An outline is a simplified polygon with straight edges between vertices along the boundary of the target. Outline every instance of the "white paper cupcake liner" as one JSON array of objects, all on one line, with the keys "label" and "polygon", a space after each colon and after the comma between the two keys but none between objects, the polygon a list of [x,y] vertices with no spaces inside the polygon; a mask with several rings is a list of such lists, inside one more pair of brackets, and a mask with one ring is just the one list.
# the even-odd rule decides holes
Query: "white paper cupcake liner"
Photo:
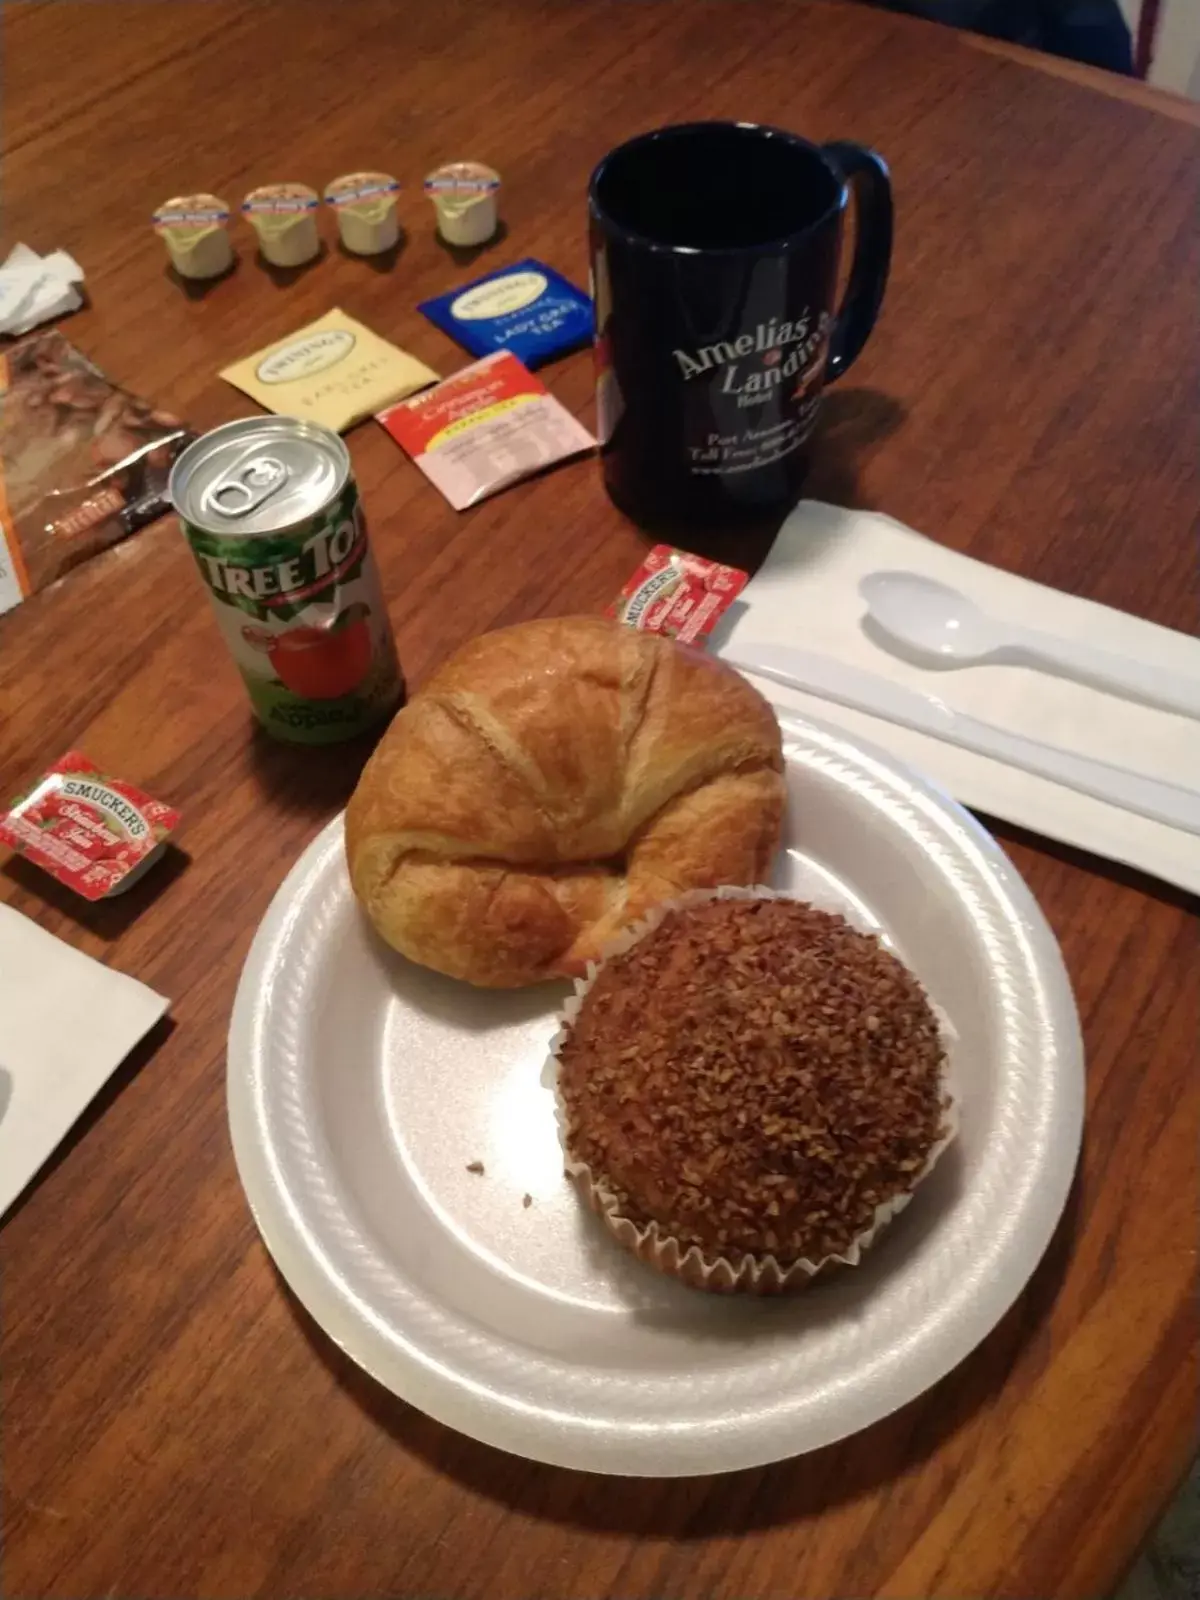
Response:
[{"label": "white paper cupcake liner", "polygon": [[[773,1254],[744,1254],[739,1258],[709,1255],[693,1244],[686,1246],[654,1221],[642,1226],[621,1215],[619,1199],[589,1165],[572,1157],[568,1145],[568,1118],[559,1087],[558,1058],[586,996],[606,961],[625,952],[658,926],[671,912],[717,899],[753,900],[758,899],[799,900],[797,896],[763,886],[727,887],[692,891],[658,906],[643,919],[623,931],[575,983],[575,991],[563,1007],[544,1070],[544,1080],[554,1091],[556,1118],[566,1171],[584,1199],[623,1247],[658,1271],[710,1292],[773,1294],[804,1287],[820,1273],[858,1265],[867,1249],[895,1216],[907,1207],[917,1186],[925,1180],[958,1132],[959,1097],[953,1063],[953,1047],[959,1038],[947,1014],[926,994],[937,1023],[943,1047],[941,1087],[946,1106],[943,1115],[945,1130],[907,1191],[876,1207],[872,1223],[855,1237],[844,1251],[813,1261],[803,1257],[784,1266]],[[828,903],[821,907],[865,931],[852,916]]]}]

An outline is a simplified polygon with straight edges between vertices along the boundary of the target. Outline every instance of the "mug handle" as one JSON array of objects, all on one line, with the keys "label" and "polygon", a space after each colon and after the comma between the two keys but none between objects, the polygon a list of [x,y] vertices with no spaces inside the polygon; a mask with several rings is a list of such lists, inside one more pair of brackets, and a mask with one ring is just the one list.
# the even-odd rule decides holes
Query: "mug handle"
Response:
[{"label": "mug handle", "polygon": [[857,231],[854,257],[843,301],[835,316],[826,369],[827,381],[833,382],[844,374],[860,354],[875,324],[888,278],[893,238],[893,204],[890,177],[885,161],[875,152],[854,142],[836,141],[821,146],[824,154],[844,177],[852,192],[857,211]]}]

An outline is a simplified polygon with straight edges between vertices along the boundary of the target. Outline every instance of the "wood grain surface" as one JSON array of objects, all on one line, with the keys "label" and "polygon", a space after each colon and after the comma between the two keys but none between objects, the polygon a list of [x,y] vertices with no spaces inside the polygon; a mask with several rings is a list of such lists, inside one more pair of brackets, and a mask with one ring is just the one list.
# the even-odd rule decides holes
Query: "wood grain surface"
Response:
[{"label": "wood grain surface", "polygon": [[[1151,881],[998,826],[1062,941],[1087,1032],[1089,1113],[1082,1166],[1063,1224],[1027,1291],[982,1346],[931,1393],[855,1439],[770,1469],[671,1483],[599,1479],[517,1461],[453,1435],[378,1389],[332,1346],[283,1288],[257,1236],[235,1175],[224,1115],[224,1034],[238,972],[257,922],[291,862],[349,792],[366,750],[292,751],[258,735],[179,532],[165,519],[0,620],[0,781],[10,791],[71,745],[183,808],[179,854],[120,901],[88,910],[19,862],[0,869],[0,895],[58,935],[172,997],[171,1014],[122,1070],[3,1230],[3,1594],[14,1597],[603,1600],[1099,1596],[1118,1578],[1195,1446],[1200,991],[1195,904]],[[89,0],[4,5],[4,241],[70,249],[85,266],[91,303],[64,331],[114,377],[204,427],[254,410],[216,371],[337,304],[448,374],[467,358],[414,310],[418,299],[527,254],[585,279],[583,197],[588,170],[608,146],[641,128],[700,115],[747,117],[877,145],[894,167],[899,224],[893,283],[873,342],[829,405],[814,494],[891,513],[972,555],[1180,629],[1197,626],[1195,228],[1200,132],[1184,121],[975,48],[955,34],[847,5],[697,0],[401,5],[388,0]],[[474,632],[511,620],[604,604],[636,564],[644,540],[606,501],[594,462],[575,463],[458,516],[371,422],[349,437],[410,680]],[[272,277],[239,226],[237,272],[200,294],[172,281],[147,217],[170,194],[208,188],[236,202],[252,184],[294,177],[315,184],[363,165],[400,174],[406,245],[384,266],[330,249],[312,269]],[[419,179],[454,156],[481,157],[502,170],[507,236],[473,262],[438,246]],[[550,386],[586,422],[593,420],[589,357],[581,352],[547,369]]]}]

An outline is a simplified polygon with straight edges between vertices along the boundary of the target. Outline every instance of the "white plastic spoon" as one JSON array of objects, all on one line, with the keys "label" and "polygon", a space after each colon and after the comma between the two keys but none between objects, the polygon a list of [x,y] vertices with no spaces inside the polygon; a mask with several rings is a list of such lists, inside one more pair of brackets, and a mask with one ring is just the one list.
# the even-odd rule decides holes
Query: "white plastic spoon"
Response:
[{"label": "white plastic spoon", "polygon": [[1200,681],[1082,643],[992,618],[961,593],[939,582],[905,570],[869,573],[858,586],[881,641],[901,654],[924,663],[950,668],[990,662],[1034,666],[1119,695],[1200,719]]}]

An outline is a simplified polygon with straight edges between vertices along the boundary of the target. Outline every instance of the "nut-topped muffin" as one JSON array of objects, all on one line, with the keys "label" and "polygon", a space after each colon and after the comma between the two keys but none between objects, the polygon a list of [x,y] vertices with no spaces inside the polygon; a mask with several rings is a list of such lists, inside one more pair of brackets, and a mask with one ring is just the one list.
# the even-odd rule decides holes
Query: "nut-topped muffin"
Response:
[{"label": "nut-topped muffin", "polygon": [[945,1049],[938,1021],[919,982],[878,939],[854,929],[842,918],[793,900],[723,896],[671,909],[628,949],[605,962],[577,1003],[557,1045],[558,1088],[569,1171],[623,1244],[653,1265],[705,1288],[771,1290],[802,1282],[830,1258],[853,1263],[880,1226],[902,1207],[950,1137],[949,1098],[944,1085]]}]

